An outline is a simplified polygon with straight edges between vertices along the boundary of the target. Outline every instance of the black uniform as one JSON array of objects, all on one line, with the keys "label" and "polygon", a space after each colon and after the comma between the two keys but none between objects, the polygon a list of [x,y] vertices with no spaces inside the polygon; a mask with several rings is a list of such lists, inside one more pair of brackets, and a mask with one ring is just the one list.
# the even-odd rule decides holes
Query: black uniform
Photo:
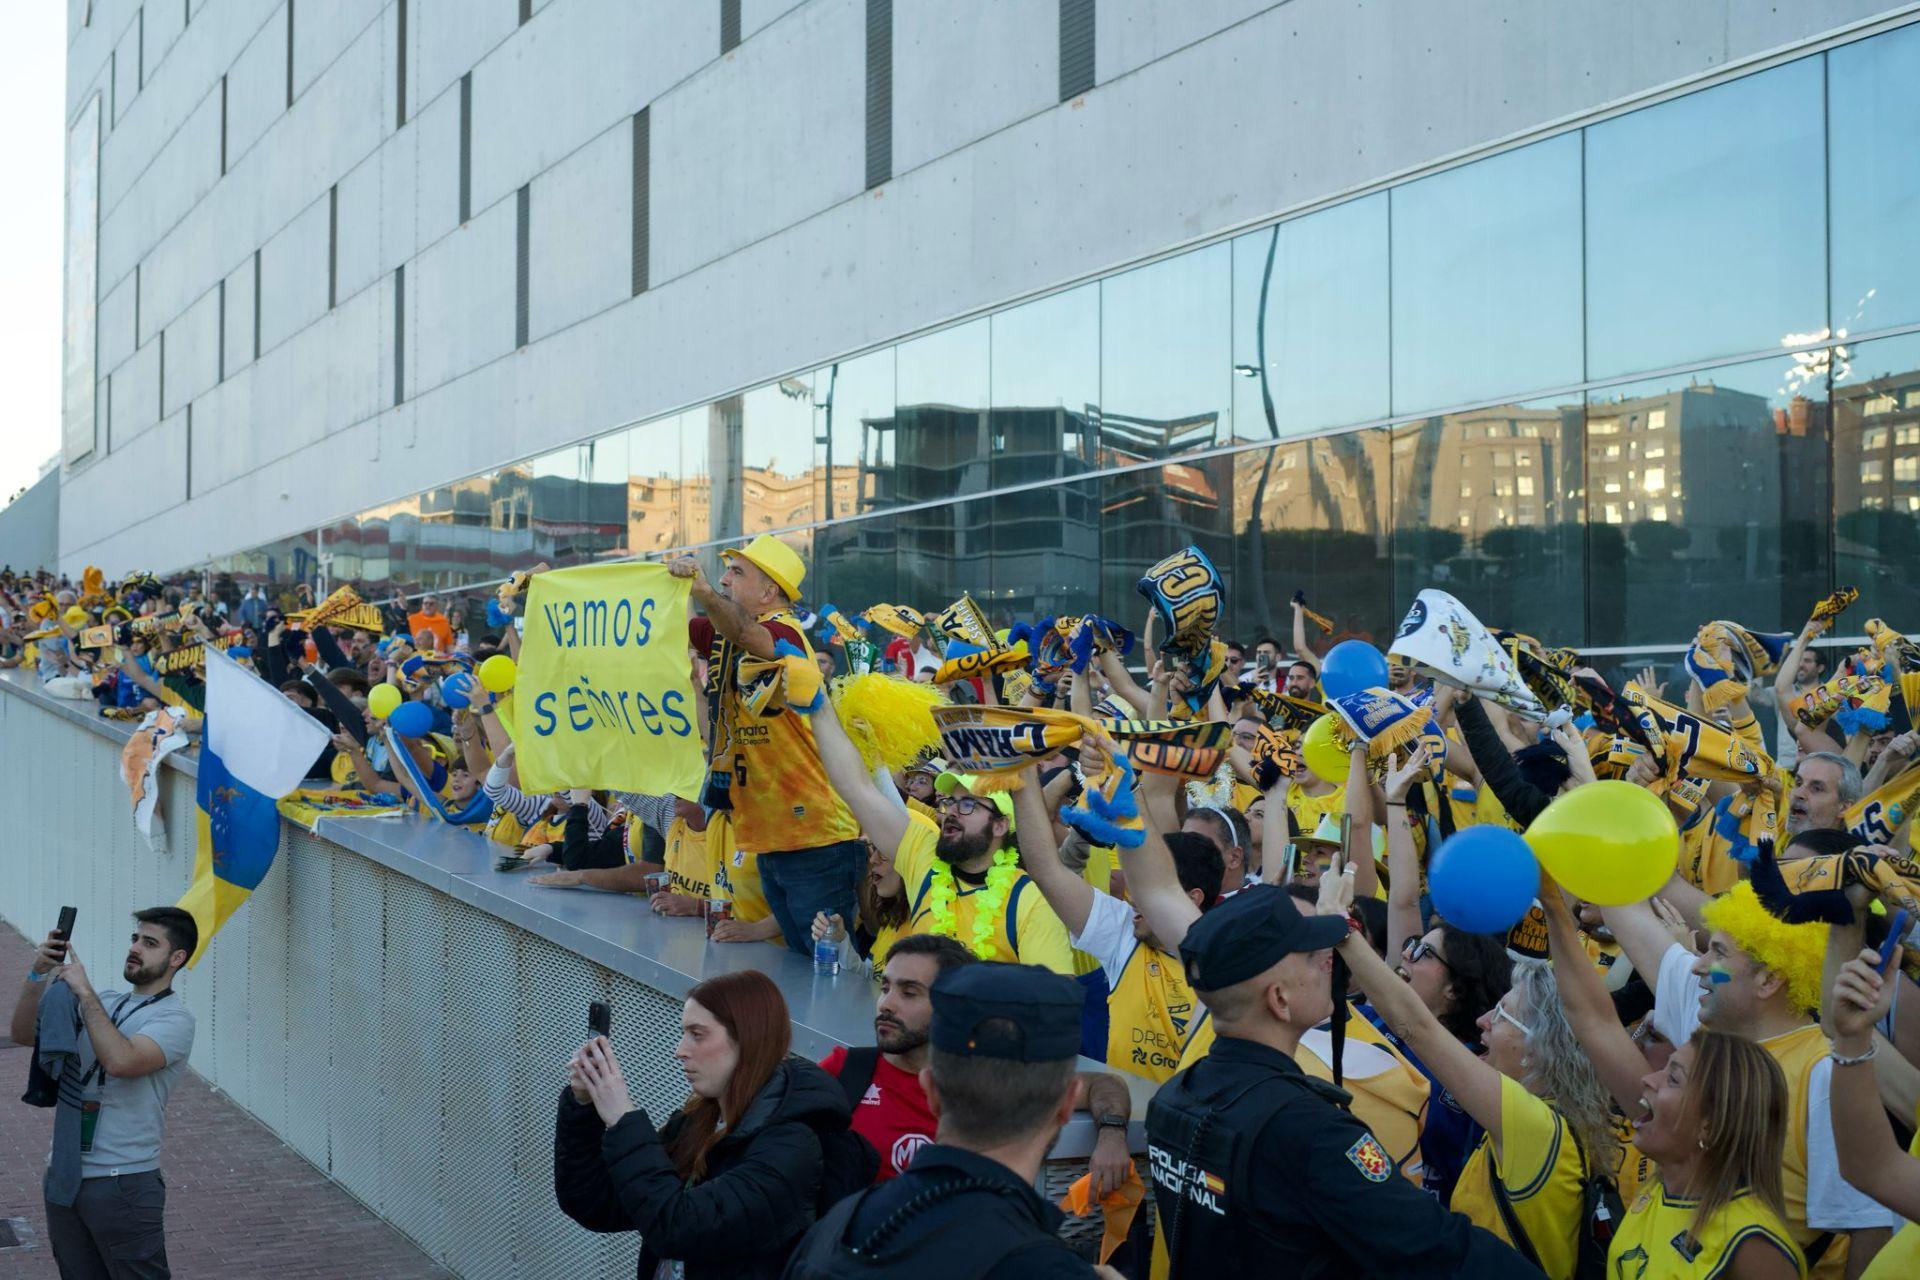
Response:
[{"label": "black uniform", "polygon": [[[1056,1235],[1063,1215],[1009,1166],[962,1148],[938,1143],[922,1148],[902,1175],[836,1205],[803,1238],[784,1273],[788,1280],[848,1280],[865,1277],[898,1277],[916,1280],[1089,1280],[1094,1270]],[[933,1010],[930,1040],[937,1055],[998,1058],[1014,1063],[1068,1062],[1078,1055],[1083,995],[1077,982],[1035,967],[981,962],[943,972],[930,990]]]},{"label": "black uniform", "polygon": [[[1289,1056],[1267,1045],[1221,1033],[1207,1057],[1163,1084],[1148,1111],[1149,1164],[1172,1280],[1215,1275],[1538,1277],[1540,1273],[1509,1246],[1450,1211],[1398,1174],[1392,1157],[1348,1109],[1349,1094],[1305,1075]],[[1258,885],[1215,907],[1191,927],[1180,949],[1191,983],[1201,996],[1257,978],[1290,954],[1327,950],[1346,935],[1345,920],[1302,916],[1284,890]]]}]

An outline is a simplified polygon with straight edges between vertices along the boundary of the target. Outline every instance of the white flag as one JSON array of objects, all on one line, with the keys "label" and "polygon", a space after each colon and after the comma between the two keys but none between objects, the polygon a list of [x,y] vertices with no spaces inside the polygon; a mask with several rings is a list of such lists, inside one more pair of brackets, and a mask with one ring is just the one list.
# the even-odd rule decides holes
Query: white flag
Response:
[{"label": "white flag", "polygon": [[1546,711],[1525,685],[1511,656],[1505,651],[1486,628],[1454,597],[1437,589],[1422,590],[1397,632],[1390,651],[1445,683],[1459,687],[1538,720]]},{"label": "white flag", "polygon": [[205,711],[207,743],[235,779],[275,800],[295,789],[307,777],[309,769],[330,740],[330,734],[320,722],[266,682],[209,644],[204,650],[207,669]]}]

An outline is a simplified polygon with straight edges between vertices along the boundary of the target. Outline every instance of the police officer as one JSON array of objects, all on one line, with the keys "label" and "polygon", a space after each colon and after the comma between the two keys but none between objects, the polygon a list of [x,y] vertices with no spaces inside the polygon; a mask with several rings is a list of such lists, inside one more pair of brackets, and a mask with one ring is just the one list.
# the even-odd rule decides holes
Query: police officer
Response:
[{"label": "police officer", "polygon": [[1369,1276],[1539,1276],[1507,1245],[1448,1210],[1399,1174],[1385,1149],[1349,1110],[1346,1092],[1303,1074],[1292,1055],[1302,1034],[1332,1014],[1331,951],[1350,927],[1341,916],[1303,916],[1285,889],[1257,885],[1219,904],[1190,927],[1180,948],[1190,984],[1210,1011],[1218,1035],[1209,1055],[1165,1083],[1148,1108],[1148,1156],[1168,1266],[1164,1274],[1175,1280],[1208,1275]]},{"label": "police officer", "polygon": [[868,1277],[909,1277],[913,1280],[1077,1280],[1118,1274],[1081,1260],[1056,1234],[1063,1215],[1033,1190],[1042,1162],[1075,1105],[1083,994],[1077,982],[1035,966],[977,962],[942,972],[931,987],[930,1055],[922,1080],[938,1125],[936,1141],[918,1151],[905,1173],[836,1205],[801,1240],[784,1275],[791,1280]]}]

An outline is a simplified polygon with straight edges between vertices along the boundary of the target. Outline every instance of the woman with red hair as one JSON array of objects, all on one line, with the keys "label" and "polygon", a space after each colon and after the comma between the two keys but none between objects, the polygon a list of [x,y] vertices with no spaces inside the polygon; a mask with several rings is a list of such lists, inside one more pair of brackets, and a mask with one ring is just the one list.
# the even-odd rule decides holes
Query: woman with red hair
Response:
[{"label": "woman with red hair", "polygon": [[652,1280],[665,1260],[681,1263],[686,1280],[708,1277],[778,1277],[792,1247],[815,1217],[825,1169],[823,1144],[847,1129],[851,1110],[839,1083],[812,1062],[789,1056],[791,1026],[785,1001],[771,979],[755,970],[712,978],[691,990],[682,1013],[682,1035],[673,1053],[692,1091],[687,1103],[658,1130],[646,1111],[633,1103],[611,1044],[602,1036],[586,1042],[569,1063],[569,1087],[562,1092],[555,1137],[555,1191],[560,1208],[581,1225],[603,1234],[637,1230],[642,1237],[637,1276]]}]

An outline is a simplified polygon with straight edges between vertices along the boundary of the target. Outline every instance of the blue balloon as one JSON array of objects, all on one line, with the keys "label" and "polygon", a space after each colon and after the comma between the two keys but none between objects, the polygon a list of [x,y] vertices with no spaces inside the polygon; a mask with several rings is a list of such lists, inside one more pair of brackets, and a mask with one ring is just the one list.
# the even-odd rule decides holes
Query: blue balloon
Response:
[{"label": "blue balloon", "polygon": [[1334,646],[1323,658],[1319,681],[1328,699],[1343,697],[1369,689],[1386,687],[1388,678],[1388,664],[1379,650],[1364,641],[1352,638]]},{"label": "blue balloon", "polygon": [[440,686],[443,701],[450,710],[464,709],[469,706],[476,682],[472,675],[464,671],[456,671],[449,674],[442,679]]},{"label": "blue balloon", "polygon": [[1441,844],[1429,865],[1428,882],[1435,910],[1450,923],[1469,932],[1490,934],[1505,933],[1527,913],[1538,893],[1540,871],[1532,851],[1520,835],[1504,827],[1477,825],[1459,831]]},{"label": "blue balloon", "polygon": [[396,733],[405,738],[419,738],[429,734],[433,725],[433,715],[431,707],[419,702],[405,702],[388,716],[388,723]]}]

